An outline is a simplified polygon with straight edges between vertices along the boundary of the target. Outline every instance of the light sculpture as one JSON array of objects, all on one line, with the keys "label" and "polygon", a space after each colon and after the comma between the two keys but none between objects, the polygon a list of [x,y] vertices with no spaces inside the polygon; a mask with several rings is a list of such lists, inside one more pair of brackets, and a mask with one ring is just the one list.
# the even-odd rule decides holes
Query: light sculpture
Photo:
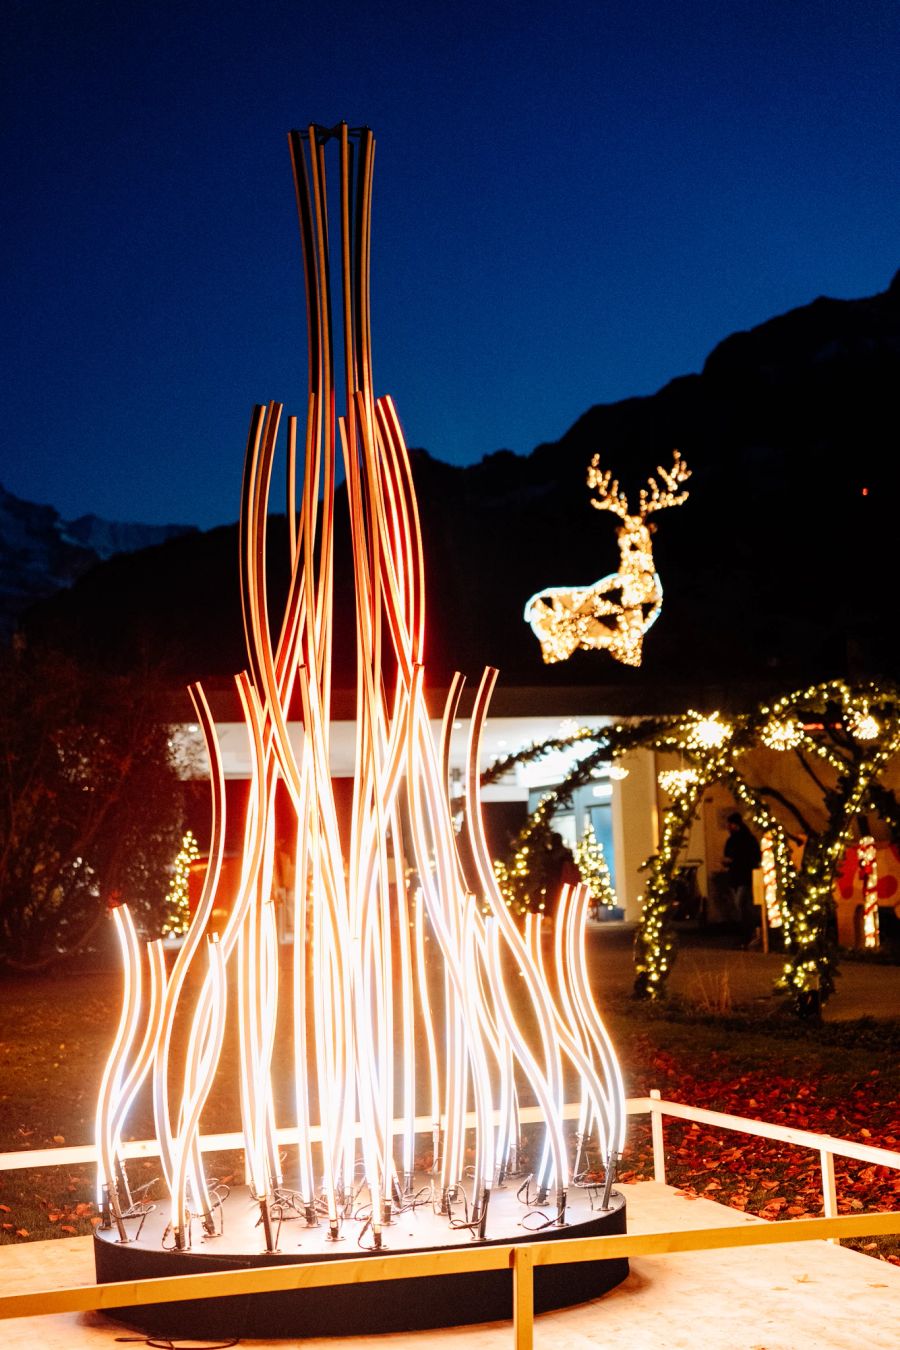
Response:
[{"label": "light sculpture", "polygon": [[617,531],[620,559],[619,570],[586,587],[549,587],[535,594],[526,603],[524,616],[539,640],[545,664],[566,660],[578,648],[607,650],[614,659],[632,667],[641,665],[643,636],[661,612],[662,586],[653,564],[652,539],[654,524],[647,519],[652,513],[682,504],[690,494],[682,486],[692,473],[676,449],[671,469],[656,467],[663,486],[652,476],[648,488],[641,489],[637,513],[630,513],[626,494],[619,492],[619,480],[612,480],[612,470],[600,470],[599,455],[594,456],[588,468],[587,484],[598,492],[590,501],[595,509],[612,511],[622,522]]},{"label": "light sculpture", "polygon": [[[624,1230],[624,1204],[611,1189],[625,1131],[624,1088],[616,1057],[593,999],[583,951],[588,890],[561,890],[552,958],[545,956],[539,919],[521,931],[498,890],[482,825],[479,768],[481,738],[497,671],[486,670],[474,700],[466,772],[466,862],[461,857],[451,815],[450,740],[463,686],[457,675],[444,705],[439,742],[432,735],[424,683],[425,605],[423,546],[409,457],[393,403],[372,393],[369,268],[373,136],[342,124],[289,135],[304,257],[309,337],[309,393],[305,430],[290,416],[286,437],[291,580],[284,612],[274,624],[266,593],[267,506],[283,411],[277,403],[253,411],[245,462],[240,531],[241,589],[249,668],[235,679],[253,764],[239,888],[221,933],[207,935],[219,888],[225,836],[224,769],[209,704],[200,685],[190,690],[212,770],[212,840],[204,889],[183,946],[167,972],[161,942],[150,942],[144,959],[126,907],[113,911],[125,964],[124,1009],[98,1101],[99,1192],[106,1220],[94,1243],[99,1278],[126,1279],[142,1272],[140,1255],[221,1265],[521,1239],[536,1227],[551,1235]],[[446,1292],[440,1280],[415,1314],[390,1286],[368,1285],[271,1298],[241,1334],[294,1333],[313,1317],[316,1330],[373,1331],[504,1315],[510,1289],[481,1274]],[[355,591],[339,601],[356,626],[356,770],[349,826],[342,826],[329,765],[338,447],[346,476]],[[248,1187],[226,1196],[206,1175],[200,1137],[203,1112],[219,1067],[227,1016],[237,1020],[241,1127]],[[164,1197],[154,1203],[131,1191],[121,1147],[128,1110],[145,1080],[151,1085]],[[276,841],[275,791],[287,793],[296,823],[293,965],[284,991],[272,889]],[[589,1297],[625,1276],[626,1262],[551,1268],[537,1287],[538,1307]],[[273,1066],[276,1037],[293,1037],[295,1117],[286,1125],[276,1118]],[[542,1118],[540,1138],[531,1140],[530,1177],[522,1174],[523,1100],[531,1100]],[[326,147],[337,143],[337,197],[326,195]],[[152,1326],[189,1334],[175,1304],[174,1322],[155,1310]],[[202,1335],[218,1334],[216,1315],[208,1307],[192,1326]],[[417,1166],[416,1136],[423,1133],[434,1162]],[[304,732],[298,749],[287,730],[296,709]],[[344,415],[334,415],[339,383],[347,395]]]}]

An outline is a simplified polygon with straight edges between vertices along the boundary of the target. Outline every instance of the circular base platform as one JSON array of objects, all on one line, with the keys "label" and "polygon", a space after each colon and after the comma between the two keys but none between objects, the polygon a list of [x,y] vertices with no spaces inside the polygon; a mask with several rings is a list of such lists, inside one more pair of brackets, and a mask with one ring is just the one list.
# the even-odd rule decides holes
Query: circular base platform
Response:
[{"label": "circular base platform", "polygon": [[[422,1277],[172,1303],[159,1303],[109,1312],[115,1318],[146,1333],[173,1338],[212,1339],[358,1335],[431,1328],[509,1319],[512,1315],[512,1278],[509,1270]],[[115,1229],[95,1230],[94,1247],[97,1282],[115,1282],[291,1263],[351,1259],[374,1254],[358,1244],[372,1237],[359,1221],[344,1220],[341,1242],[329,1242],[325,1225],[308,1227],[299,1219],[281,1224],[278,1252],[262,1252],[258,1208],[245,1188],[234,1189],[223,1206],[224,1233],[201,1240],[197,1232],[192,1250],[174,1251],[163,1248],[164,1213],[161,1206],[148,1216],[138,1239],[121,1244]],[[514,1185],[493,1191],[488,1214],[486,1245],[529,1241],[545,1216],[550,1225],[540,1228],[540,1238],[551,1240],[625,1233],[625,1198],[613,1191],[609,1210],[601,1210],[599,1190],[570,1191],[566,1225],[554,1224],[552,1205],[538,1210],[519,1203]],[[620,1283],[628,1274],[628,1261],[624,1258],[534,1268],[534,1302],[537,1313],[593,1299]],[[468,1232],[453,1228],[426,1203],[401,1211],[385,1229],[380,1255],[468,1247],[473,1242]],[[128,1232],[137,1232],[137,1219],[127,1221]]]}]

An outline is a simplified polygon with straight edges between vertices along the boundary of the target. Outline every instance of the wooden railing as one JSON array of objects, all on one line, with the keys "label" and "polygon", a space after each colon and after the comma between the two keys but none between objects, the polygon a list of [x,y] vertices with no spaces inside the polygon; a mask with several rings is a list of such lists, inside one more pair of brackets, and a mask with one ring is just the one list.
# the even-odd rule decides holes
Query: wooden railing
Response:
[{"label": "wooden railing", "polygon": [[[668,1101],[653,1091],[649,1097],[628,1100],[629,1115],[650,1114],[655,1180],[665,1183],[663,1120],[666,1116],[780,1141],[817,1151],[821,1159],[825,1217],[741,1224],[713,1228],[529,1242],[405,1254],[369,1256],[329,1262],[306,1263],[49,1290],[0,1297],[0,1319],[69,1312],[118,1309],[148,1304],[416,1277],[439,1277],[446,1274],[511,1269],[513,1284],[513,1326],[515,1350],[531,1350],[533,1343],[533,1272],[535,1266],[701,1250],[761,1246],[820,1239],[882,1235],[900,1232],[900,1216],[897,1212],[838,1215],[834,1178],[834,1158],[839,1155],[900,1170],[899,1152]],[[28,1150],[0,1155],[0,1170],[96,1161],[93,1146],[36,1151]],[[205,1136],[203,1149],[241,1148],[241,1134]],[[152,1141],[140,1141],[124,1146],[127,1157],[149,1157],[157,1151]],[[523,1119],[541,1119],[535,1110],[522,1112]],[[279,1132],[283,1142],[291,1142],[293,1130]],[[578,1107],[571,1106],[565,1114],[576,1116]]]}]

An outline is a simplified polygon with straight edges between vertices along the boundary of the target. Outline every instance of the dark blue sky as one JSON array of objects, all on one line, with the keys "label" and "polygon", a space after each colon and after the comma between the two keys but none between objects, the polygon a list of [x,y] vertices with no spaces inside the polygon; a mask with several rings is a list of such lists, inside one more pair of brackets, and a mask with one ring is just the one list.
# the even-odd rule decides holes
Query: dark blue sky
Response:
[{"label": "dark blue sky", "polygon": [[719,339],[822,294],[851,298],[884,290],[900,262],[900,11],[895,0],[759,0],[755,3],[584,3],[384,3],[168,0],[8,0],[2,94],[5,175],[4,420],[0,481],[15,494],[55,505],[63,514],[211,525],[236,518],[244,441],[252,403],[278,397],[294,412],[306,403],[302,274],[285,132],[308,121],[366,123],[375,130],[374,299],[376,386],[394,395],[410,442],[460,464],[504,446],[521,453],[558,436],[592,403],[652,392],[676,375],[696,370]]}]

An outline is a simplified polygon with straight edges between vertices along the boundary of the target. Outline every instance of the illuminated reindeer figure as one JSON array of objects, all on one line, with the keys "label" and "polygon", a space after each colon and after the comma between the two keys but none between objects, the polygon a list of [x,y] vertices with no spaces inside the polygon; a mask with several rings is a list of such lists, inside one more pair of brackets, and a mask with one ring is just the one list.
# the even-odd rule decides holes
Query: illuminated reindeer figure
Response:
[{"label": "illuminated reindeer figure", "polygon": [[662,602],[662,586],[653,564],[651,535],[656,527],[646,519],[651,513],[683,503],[689,494],[683,487],[691,472],[675,449],[672,469],[656,468],[663,488],[653,476],[641,491],[638,513],[629,515],[627,499],[609,470],[601,471],[597,454],[588,466],[587,485],[597,491],[590,504],[598,510],[610,510],[623,521],[617,531],[620,554],[620,569],[587,587],[549,587],[537,593],[526,604],[524,616],[539,639],[545,664],[567,659],[576,648],[607,649],[616,660],[633,667],[641,664],[643,635],[658,616]]}]

